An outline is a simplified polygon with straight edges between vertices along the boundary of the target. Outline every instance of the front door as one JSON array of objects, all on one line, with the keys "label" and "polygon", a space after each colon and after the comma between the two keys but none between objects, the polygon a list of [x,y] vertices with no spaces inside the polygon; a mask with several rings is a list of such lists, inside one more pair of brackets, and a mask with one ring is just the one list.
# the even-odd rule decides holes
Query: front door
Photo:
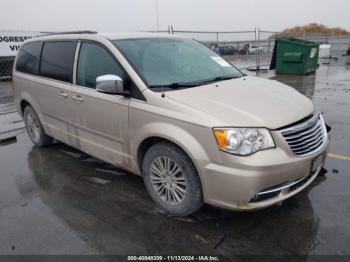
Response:
[{"label": "front door", "polygon": [[128,113],[129,99],[118,95],[104,94],[96,91],[96,79],[98,76],[110,74],[119,76],[126,81],[126,75],[120,65],[104,46],[89,42],[81,42],[76,71],[76,85],[73,86],[71,99],[75,103],[76,113],[75,125],[76,129],[76,136],[79,140],[79,146],[81,150],[112,164],[121,166],[126,168],[130,167],[130,156],[127,143],[128,139]]}]

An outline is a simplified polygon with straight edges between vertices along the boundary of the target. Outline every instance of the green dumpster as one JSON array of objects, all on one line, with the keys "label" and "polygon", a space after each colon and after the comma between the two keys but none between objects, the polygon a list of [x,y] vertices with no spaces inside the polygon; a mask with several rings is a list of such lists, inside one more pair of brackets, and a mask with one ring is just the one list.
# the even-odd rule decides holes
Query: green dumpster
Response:
[{"label": "green dumpster", "polygon": [[319,44],[309,41],[292,38],[277,38],[275,45],[275,58],[276,74],[294,74],[301,75],[313,73],[317,70],[318,64]]}]

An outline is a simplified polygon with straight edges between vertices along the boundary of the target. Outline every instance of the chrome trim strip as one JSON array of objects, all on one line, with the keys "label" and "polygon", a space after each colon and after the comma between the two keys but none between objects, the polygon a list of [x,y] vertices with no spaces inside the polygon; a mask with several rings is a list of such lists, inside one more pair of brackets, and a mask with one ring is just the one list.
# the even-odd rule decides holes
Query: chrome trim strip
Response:
[{"label": "chrome trim strip", "polygon": [[121,139],[119,139],[103,133],[93,130],[89,128],[78,125],[69,121],[67,121],[59,117],[48,113],[43,113],[47,116],[56,120],[72,126],[74,127],[99,136],[110,140],[115,141],[122,143],[125,142]]},{"label": "chrome trim strip", "polygon": [[231,207],[231,209],[238,210],[247,210],[253,211],[251,210],[256,210],[270,206],[271,206],[291,197],[297,194],[303,190],[307,187],[315,180],[319,173],[321,169],[322,168],[318,168],[315,173],[311,176],[309,180],[307,180],[304,184],[292,191],[280,194],[278,196],[261,201],[252,203],[240,204],[238,204],[233,207]]},{"label": "chrome trim strip", "polygon": [[319,149],[323,143],[323,141],[319,141],[318,143],[310,147],[309,149],[303,150],[299,151],[301,150],[296,150],[294,151],[298,153],[297,154],[301,156],[305,156],[304,153],[308,153],[309,155],[308,150],[310,150],[310,148],[315,151],[309,151],[312,152],[317,151],[317,149]]},{"label": "chrome trim strip", "polygon": [[284,135],[288,135],[289,133],[298,132],[298,131],[306,129],[315,123],[318,119],[320,115],[319,111],[318,113],[314,114],[314,116],[309,119],[305,122],[302,123],[295,126],[290,127],[283,130],[282,129],[282,134]]},{"label": "chrome trim strip", "polygon": [[75,53],[73,67],[73,73],[72,84],[75,85],[76,83],[77,77],[77,73],[78,59],[80,50],[81,42],[82,41],[78,40]]},{"label": "chrome trim strip", "polygon": [[304,137],[305,134],[307,136],[312,134],[319,128],[319,124],[317,123],[310,129],[299,130],[298,132],[300,132],[295,135],[291,135],[291,136],[289,135],[295,133],[295,132],[287,134],[286,135],[283,131],[282,133],[284,137],[285,135],[285,138],[289,140],[301,137]]},{"label": "chrome trim strip", "polygon": [[306,176],[304,177],[303,177],[297,180],[298,181],[291,182],[283,186],[273,189],[265,191],[260,191],[262,192],[257,193],[258,196],[271,193],[292,187],[294,185],[304,180],[310,176]]},{"label": "chrome trim strip", "polygon": [[306,146],[306,148],[312,146],[317,143],[323,140],[323,134],[319,134],[315,136],[314,139],[305,140],[303,144],[290,145],[290,147],[294,150],[298,151],[305,148]]},{"label": "chrome trim strip", "polygon": [[[322,129],[317,129],[316,131],[309,135],[303,137],[303,138],[295,140],[287,138],[288,139],[286,139],[288,143],[293,143],[300,144],[300,142],[308,141],[311,140],[307,138],[310,138],[311,136],[311,138],[315,136],[315,135],[317,136],[321,134],[322,133]],[[304,139],[308,139],[309,140],[304,140]]]}]

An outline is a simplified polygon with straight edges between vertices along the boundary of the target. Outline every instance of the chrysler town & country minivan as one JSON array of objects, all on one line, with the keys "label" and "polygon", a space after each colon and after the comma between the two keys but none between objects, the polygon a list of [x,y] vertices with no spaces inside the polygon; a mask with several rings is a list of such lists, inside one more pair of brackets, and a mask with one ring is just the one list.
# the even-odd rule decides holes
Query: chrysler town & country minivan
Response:
[{"label": "chrysler town & country minivan", "polygon": [[16,59],[13,74],[13,83],[17,108],[24,119],[29,137],[37,147],[49,146],[55,140],[65,143],[90,155],[143,177],[146,189],[155,203],[166,212],[178,216],[186,216],[198,210],[203,203],[236,210],[256,210],[276,204],[296,194],[312,183],[322,168],[329,142],[329,137],[322,114],[315,112],[312,102],[294,89],[278,82],[247,76],[227,61],[197,41],[177,36],[145,34],[100,34],[89,32],[77,32],[36,37],[22,45]]}]

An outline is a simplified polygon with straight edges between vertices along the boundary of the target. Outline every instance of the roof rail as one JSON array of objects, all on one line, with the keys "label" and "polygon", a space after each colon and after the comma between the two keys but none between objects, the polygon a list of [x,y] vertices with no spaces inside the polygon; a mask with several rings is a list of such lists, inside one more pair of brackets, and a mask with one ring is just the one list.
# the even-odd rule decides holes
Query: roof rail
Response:
[{"label": "roof rail", "polygon": [[43,36],[55,35],[68,34],[96,34],[99,32],[95,31],[84,30],[80,31],[72,31],[56,32],[42,32],[45,33],[40,36]]}]

